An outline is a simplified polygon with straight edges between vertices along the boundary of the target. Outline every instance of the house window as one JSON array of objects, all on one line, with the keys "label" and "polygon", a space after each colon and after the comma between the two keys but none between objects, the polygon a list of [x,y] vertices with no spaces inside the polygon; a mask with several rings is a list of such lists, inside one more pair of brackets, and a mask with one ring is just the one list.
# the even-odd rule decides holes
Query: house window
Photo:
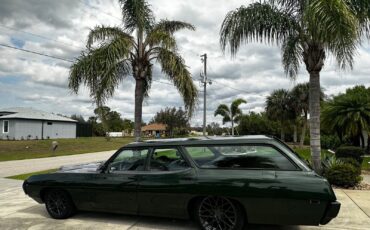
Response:
[{"label": "house window", "polygon": [[52,125],[54,123],[50,122],[47,122],[47,125]]},{"label": "house window", "polygon": [[3,133],[8,133],[9,131],[9,121],[8,120],[4,120],[3,123]]}]

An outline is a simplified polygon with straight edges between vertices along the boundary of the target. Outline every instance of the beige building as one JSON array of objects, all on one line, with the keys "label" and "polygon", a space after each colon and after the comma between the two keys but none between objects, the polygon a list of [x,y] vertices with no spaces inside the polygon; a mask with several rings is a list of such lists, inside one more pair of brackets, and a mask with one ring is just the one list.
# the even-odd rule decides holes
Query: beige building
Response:
[{"label": "beige building", "polygon": [[154,123],[142,127],[142,131],[144,136],[155,137],[159,137],[166,136],[166,125],[164,124],[158,123]]}]

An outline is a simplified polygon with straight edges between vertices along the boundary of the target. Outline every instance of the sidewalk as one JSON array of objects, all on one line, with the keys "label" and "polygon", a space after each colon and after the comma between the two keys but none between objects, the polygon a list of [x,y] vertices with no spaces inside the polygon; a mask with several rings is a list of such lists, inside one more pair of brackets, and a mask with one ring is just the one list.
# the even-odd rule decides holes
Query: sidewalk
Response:
[{"label": "sidewalk", "polygon": [[5,177],[38,171],[46,170],[56,168],[61,167],[59,166],[93,162],[102,161],[106,160],[117,150],[108,151],[91,153],[73,155],[53,157],[32,159],[0,162],[0,178]]}]

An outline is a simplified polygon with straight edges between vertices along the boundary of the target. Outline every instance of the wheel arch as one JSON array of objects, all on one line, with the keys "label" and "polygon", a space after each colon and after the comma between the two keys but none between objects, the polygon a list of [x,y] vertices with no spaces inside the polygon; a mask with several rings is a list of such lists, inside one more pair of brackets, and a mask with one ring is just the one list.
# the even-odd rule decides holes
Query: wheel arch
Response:
[{"label": "wheel arch", "polygon": [[48,191],[55,190],[59,190],[65,192],[69,197],[75,206],[74,198],[73,200],[73,198],[69,192],[68,191],[68,190],[61,188],[49,187],[45,187],[40,190],[40,194],[39,194],[42,201],[43,202],[45,202],[45,195],[46,195]]}]

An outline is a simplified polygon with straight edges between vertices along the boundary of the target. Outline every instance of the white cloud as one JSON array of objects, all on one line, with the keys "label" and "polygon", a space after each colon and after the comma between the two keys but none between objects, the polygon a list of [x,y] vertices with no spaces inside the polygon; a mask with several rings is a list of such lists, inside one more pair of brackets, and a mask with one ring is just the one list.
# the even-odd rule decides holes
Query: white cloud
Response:
[{"label": "white cloud", "polygon": [[[220,103],[230,103],[233,99],[241,97],[247,100],[248,104],[242,106],[243,111],[263,111],[266,96],[273,90],[279,88],[292,88],[295,83],[308,81],[308,75],[303,67],[296,81],[292,81],[285,77],[281,64],[281,55],[278,47],[255,43],[244,45],[234,59],[222,54],[219,44],[219,28],[227,12],[252,1],[238,0],[206,0],[202,1],[192,0],[149,0],[157,19],[169,19],[184,20],[196,26],[197,31],[182,31],[176,35],[179,45],[179,51],[183,56],[193,75],[194,79],[198,79],[202,66],[199,55],[208,53],[208,76],[214,83],[208,87],[207,101],[208,99],[207,120],[221,122],[221,118],[212,116],[215,109]],[[84,47],[89,30],[97,25],[119,25],[121,13],[117,0],[85,0],[81,1],[69,0],[58,1],[38,0],[3,0],[0,11],[0,43],[11,45],[11,37],[25,42],[23,48],[71,60],[78,56]],[[78,95],[72,94],[67,87],[67,83],[70,63],[6,48],[0,48],[0,107],[17,106],[32,106],[45,110],[70,115],[76,113],[87,117],[93,115],[94,106],[86,89],[82,88]],[[370,58],[370,50],[368,45],[359,49],[353,71],[338,72],[336,64],[329,58],[322,73],[321,81],[326,93],[330,95],[345,91],[346,88],[359,84],[369,85],[370,66],[367,62]],[[176,89],[172,86],[153,81],[150,97],[144,102],[143,113],[144,120],[148,121],[160,109],[167,106],[182,106],[183,102]],[[111,108],[120,112],[124,117],[134,119],[134,81],[128,77],[118,88],[115,95],[108,103]],[[200,92],[199,105],[192,120],[193,125],[201,125],[203,114],[203,96]],[[54,41],[5,28],[1,24],[50,38]],[[156,65],[153,75],[157,81],[168,82]]]}]

